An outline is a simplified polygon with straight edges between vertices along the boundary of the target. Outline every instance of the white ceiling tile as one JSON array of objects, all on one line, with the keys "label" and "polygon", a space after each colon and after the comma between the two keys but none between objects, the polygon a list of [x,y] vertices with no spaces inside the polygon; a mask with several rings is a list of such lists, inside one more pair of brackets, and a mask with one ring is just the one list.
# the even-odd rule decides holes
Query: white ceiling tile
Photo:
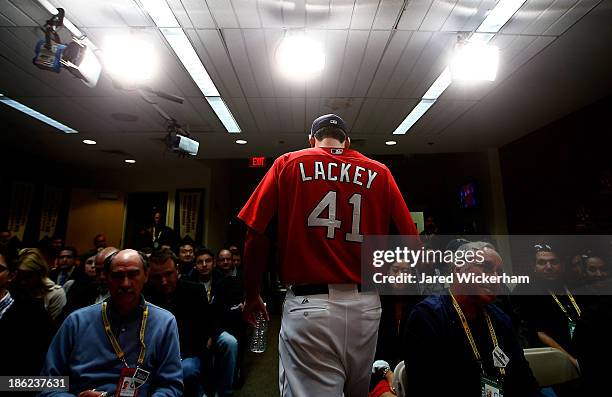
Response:
[{"label": "white ceiling tile", "polygon": [[248,102],[246,98],[237,97],[235,98],[224,98],[228,107],[239,125],[241,129],[243,134],[253,134],[258,133],[259,130],[256,123],[254,119]]},{"label": "white ceiling tile", "polygon": [[417,30],[421,25],[426,15],[432,4],[433,0],[410,0],[401,16],[400,20],[398,24],[398,29],[405,30]]},{"label": "white ceiling tile", "polygon": [[191,103],[195,110],[202,118],[205,124],[209,126],[209,129],[218,133],[221,133],[229,135],[221,122],[212,109],[207,101],[204,97],[200,97],[196,98],[189,98],[190,103]]},{"label": "white ceiling tile", "polygon": [[352,14],[353,12],[354,0],[331,0],[331,4],[329,16],[328,27],[330,29],[348,29],[350,26]]},{"label": "white ceiling tile", "polygon": [[403,0],[381,0],[374,22],[373,29],[377,29],[390,30],[395,28],[395,24],[402,10],[403,4]]},{"label": "white ceiling tile", "polygon": [[187,12],[183,3],[181,0],[167,0],[167,2],[176,19],[179,23],[181,27],[191,29],[195,28],[191,18],[191,14]]},{"label": "white ceiling tile", "polygon": [[291,106],[291,123],[290,130],[297,132],[304,132],[304,135],[306,135],[306,131],[308,131],[307,125],[309,121],[305,119],[306,109],[306,99],[302,97],[300,98],[290,98]]},{"label": "white ceiling tile", "polygon": [[[34,109],[80,132],[93,131],[101,131],[112,128],[100,113],[100,109],[106,109],[106,104],[93,112],[85,106],[83,106],[82,98],[75,100],[64,97],[40,97],[20,98],[13,98]],[[108,102],[106,98],[92,98],[92,100]]]},{"label": "white ceiling tile", "polygon": [[325,46],[325,51],[327,55],[324,72],[322,74],[322,78],[321,95],[325,97],[331,97],[336,96],[343,61],[347,42],[348,30],[329,30],[327,33],[327,38]]},{"label": "white ceiling tile", "polygon": [[378,5],[377,2],[369,0],[356,0],[354,8],[353,13],[351,24],[351,29],[365,29],[369,30],[372,26],[378,9]]},{"label": "white ceiling tile", "polygon": [[381,99],[378,105],[383,107],[378,109],[382,114],[382,115],[376,128],[376,132],[380,134],[387,134],[392,137],[392,133],[411,111],[417,103],[417,100],[411,99],[398,100],[396,99]]},{"label": "white ceiling tile", "polygon": [[170,0],[168,1],[176,17],[181,25],[186,28],[206,29],[211,28],[217,28],[208,7],[205,1],[199,0]]},{"label": "white ceiling tile", "polygon": [[324,98],[321,104],[320,115],[323,114],[333,113],[338,115],[344,119],[350,128],[354,124],[364,98],[348,98],[336,97],[334,98]]},{"label": "white ceiling tile", "polygon": [[[227,96],[238,97],[244,95],[242,91],[221,37],[218,30],[206,29],[199,29],[197,34],[204,48],[201,48],[196,44],[196,49],[201,57],[208,72],[222,96]],[[204,59],[204,54],[200,53],[204,49],[208,59]],[[192,43],[196,43],[195,38],[196,37],[192,37]]]},{"label": "white ceiling tile", "polygon": [[17,25],[15,26],[39,26],[38,23],[31,18],[23,11],[14,5],[12,2],[6,0],[1,2],[0,3],[0,14],[13,23],[5,26]]},{"label": "white ceiling tile", "polygon": [[262,98],[247,98],[248,105],[251,110],[256,124],[258,128],[260,134],[266,134],[273,130],[266,116],[264,109],[264,103]]},{"label": "white ceiling tile", "polygon": [[271,74],[270,62],[266,45],[264,32],[261,30],[248,30],[244,35],[244,37],[246,48],[253,74],[261,96],[264,97],[274,97],[274,89]]},{"label": "white ceiling tile", "polygon": [[411,73],[401,88],[402,96],[410,98],[421,98],[447,65],[450,54],[455,45],[456,39],[455,33],[439,32],[434,34],[425,49],[421,54]]},{"label": "white ceiling tile", "polygon": [[446,21],[454,7],[456,3],[456,0],[434,0],[434,1],[430,8],[421,25],[419,30],[428,31],[436,31],[440,30]]},{"label": "white ceiling tile", "polygon": [[256,0],[232,0],[233,7],[239,24],[241,28],[260,28],[262,27],[259,15],[257,4]]},{"label": "white ceiling tile", "polygon": [[453,31],[457,32],[462,30],[468,21],[477,13],[479,6],[482,2],[481,0],[459,0],[456,4],[451,13],[445,22],[442,28],[443,31]]},{"label": "white ceiling tile", "polygon": [[380,97],[382,94],[388,82],[389,78],[397,66],[398,61],[401,57],[403,52],[413,33],[412,31],[395,31],[389,44],[386,49],[368,92],[368,97]]},{"label": "white ceiling tile", "polygon": [[[35,1],[29,0],[9,0],[13,5],[18,8],[39,26],[44,25],[45,21],[49,19],[51,16],[48,12]],[[9,2],[7,1],[2,3],[3,5]]]},{"label": "white ceiling tile", "polygon": [[389,76],[387,84],[382,96],[387,98],[406,97],[409,93],[402,93],[401,89],[404,82],[412,72],[415,66],[426,46],[429,42],[433,34],[431,32],[415,31],[410,38],[394,70]]},{"label": "white ceiling tile", "polygon": [[391,31],[371,31],[364,57],[359,71],[352,97],[365,97],[376,72],[379,63],[384,51],[390,35]]},{"label": "white ceiling tile", "polygon": [[530,25],[551,5],[554,0],[528,0],[512,17],[503,27],[500,32],[504,34],[523,34],[524,30]]},{"label": "white ceiling tile", "polygon": [[78,27],[121,27],[130,26],[135,27],[154,26],[153,22],[149,19],[145,12],[133,1],[128,2],[121,0],[89,1],[75,0],[58,0],[57,3],[65,8],[67,17]]},{"label": "white ceiling tile", "polygon": [[314,119],[323,114],[322,109],[323,98],[318,97],[314,98],[306,98],[306,115],[305,119],[306,121],[306,125],[309,131],[311,126]]},{"label": "white ceiling tile", "polygon": [[261,96],[254,78],[243,38],[243,33],[248,35],[250,30],[230,29],[224,29],[223,33],[231,59],[239,79],[240,84],[246,96]]},{"label": "white ceiling tile", "polygon": [[560,36],[568,29],[577,22],[592,9],[599,4],[603,0],[581,0],[564,14],[543,33],[547,35]]},{"label": "white ceiling tile", "polygon": [[238,22],[234,13],[231,2],[227,0],[207,0],[207,3],[214,20],[219,28],[239,28]]},{"label": "white ceiling tile", "polygon": [[13,22],[0,13],[0,27],[11,27],[16,26]]},{"label": "white ceiling tile", "polygon": [[471,32],[476,30],[481,24],[484,20],[488,14],[497,4],[499,0],[482,0],[477,8],[477,11],[470,17],[466,21],[464,26],[459,30],[467,32],[467,31]]},{"label": "white ceiling tile", "polygon": [[353,124],[350,128],[352,133],[361,134],[369,133],[375,130],[375,128],[370,128],[370,126],[375,125],[374,120],[375,117],[380,117],[381,115],[374,112],[380,99],[374,98],[364,98],[361,107],[357,116]]},{"label": "white ceiling tile", "polygon": [[337,93],[342,97],[350,96],[356,82],[360,67],[363,61],[363,57],[365,52],[369,37],[369,31],[353,30],[349,31],[349,32],[344,60]]},{"label": "white ceiling tile", "polygon": [[289,7],[285,7],[283,11],[283,16],[284,26],[287,28],[304,28],[306,24],[306,4],[305,0],[292,0],[290,4],[293,6]]},{"label": "white ceiling tile", "polygon": [[329,24],[330,9],[331,5],[331,0],[309,0],[305,6],[306,10],[306,20],[307,28],[316,29],[324,29],[328,28]]},{"label": "white ceiling tile", "polygon": [[284,36],[284,31],[277,29],[269,29],[265,31],[265,36],[266,52],[263,54],[269,54],[266,60],[270,63],[266,66],[270,69],[270,73],[274,89],[275,96],[280,97],[291,97],[291,82],[284,76],[279,73],[273,61],[273,57],[276,51],[276,49],[281,40]]},{"label": "white ceiling tile", "polygon": [[442,98],[437,101],[423,117],[419,121],[415,126],[414,134],[423,135],[437,135],[443,132],[444,129],[464,113],[473,107],[478,101],[450,100]]},{"label": "white ceiling tile", "polygon": [[574,5],[579,1],[577,0],[555,0],[546,10],[523,31],[523,34],[538,35],[542,34],[555,22]]},{"label": "white ceiling tile", "polygon": [[277,119],[279,120],[279,124],[277,124],[275,129],[282,132],[297,132],[292,128],[293,124],[293,118],[291,98],[277,98],[276,101]]},{"label": "white ceiling tile", "polygon": [[257,0],[257,4],[262,25],[265,28],[282,28],[284,23],[283,18],[283,7],[288,6],[292,3],[283,0]]}]

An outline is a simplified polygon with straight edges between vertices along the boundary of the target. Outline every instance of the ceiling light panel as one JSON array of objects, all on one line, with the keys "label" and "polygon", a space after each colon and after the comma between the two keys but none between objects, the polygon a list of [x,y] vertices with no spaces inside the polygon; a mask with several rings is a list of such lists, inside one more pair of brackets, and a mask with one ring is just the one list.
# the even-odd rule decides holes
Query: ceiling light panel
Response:
[{"label": "ceiling light panel", "polygon": [[240,128],[236,122],[228,107],[222,99],[218,90],[186,34],[180,25],[174,14],[170,8],[166,0],[139,0],[142,7],[151,17],[195,83],[207,100],[228,132],[233,133],[237,133],[241,132]]},{"label": "ceiling light panel", "polygon": [[78,133],[78,131],[63,124],[23,104],[17,101],[11,99],[7,97],[0,93],[0,102],[34,118],[35,118],[65,133]]},{"label": "ceiling light panel", "polygon": [[[524,4],[527,0],[500,0],[496,5],[489,13],[473,34],[467,39],[469,42],[476,43],[483,45],[491,41],[500,30]],[[436,101],[448,87],[453,80],[450,68],[446,67],[439,77],[437,78],[427,91],[420,102],[409,114],[396,129],[392,134],[405,134]],[[494,73],[489,73],[486,77],[487,81],[495,78]],[[498,51],[496,50],[496,55],[498,58]],[[497,63],[497,57],[496,60],[492,63]]]},{"label": "ceiling light panel", "polygon": [[402,135],[406,133],[427,111],[436,101],[432,99],[422,99],[403,121],[396,129],[393,133],[395,135]]}]

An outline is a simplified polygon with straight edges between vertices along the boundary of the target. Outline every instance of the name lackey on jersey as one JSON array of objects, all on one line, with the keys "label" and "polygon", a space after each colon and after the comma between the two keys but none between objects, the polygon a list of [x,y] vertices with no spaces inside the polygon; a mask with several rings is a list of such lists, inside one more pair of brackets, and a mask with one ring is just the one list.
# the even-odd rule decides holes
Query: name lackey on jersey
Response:
[{"label": "name lackey on jersey", "polygon": [[366,187],[366,189],[370,189],[373,182],[378,174],[378,172],[359,166],[355,166],[350,163],[341,163],[331,162],[325,163],[321,161],[315,161],[311,167],[307,163],[306,167],[303,162],[299,162],[299,166],[302,182],[306,182],[315,180],[323,180],[350,183]]}]

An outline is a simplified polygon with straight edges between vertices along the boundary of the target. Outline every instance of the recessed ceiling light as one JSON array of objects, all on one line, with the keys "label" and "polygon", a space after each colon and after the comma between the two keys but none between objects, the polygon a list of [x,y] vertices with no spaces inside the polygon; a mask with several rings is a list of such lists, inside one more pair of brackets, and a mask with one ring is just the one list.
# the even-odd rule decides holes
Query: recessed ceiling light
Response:
[{"label": "recessed ceiling light", "polygon": [[289,78],[299,80],[304,80],[322,71],[325,65],[325,55],[322,44],[302,34],[289,35],[283,39],[278,48],[276,54],[276,60],[280,70],[283,74]]},{"label": "recessed ceiling light", "polygon": [[242,139],[239,139],[235,141],[235,143],[240,145],[244,145],[248,143],[247,141]]},{"label": "recessed ceiling light", "polygon": [[89,145],[96,145],[97,143],[97,142],[93,140],[86,139],[82,141],[84,144]]},{"label": "recessed ceiling light", "polygon": [[387,141],[384,143],[389,146],[392,146],[397,144],[397,141],[391,140]]},{"label": "recessed ceiling light", "polygon": [[137,163],[136,162],[136,160],[132,159],[126,159],[125,162],[131,164]]}]

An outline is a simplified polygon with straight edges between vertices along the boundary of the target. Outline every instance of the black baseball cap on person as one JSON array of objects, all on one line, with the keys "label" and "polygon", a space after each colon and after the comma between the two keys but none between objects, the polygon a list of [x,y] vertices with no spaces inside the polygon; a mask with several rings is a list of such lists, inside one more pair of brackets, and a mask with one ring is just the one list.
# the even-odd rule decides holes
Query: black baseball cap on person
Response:
[{"label": "black baseball cap on person", "polygon": [[348,128],[345,122],[342,118],[337,115],[333,114],[328,114],[317,117],[313,122],[310,133],[310,136],[314,136],[315,132],[322,128],[329,126],[337,127],[337,128],[341,129],[344,133],[348,135]]}]

